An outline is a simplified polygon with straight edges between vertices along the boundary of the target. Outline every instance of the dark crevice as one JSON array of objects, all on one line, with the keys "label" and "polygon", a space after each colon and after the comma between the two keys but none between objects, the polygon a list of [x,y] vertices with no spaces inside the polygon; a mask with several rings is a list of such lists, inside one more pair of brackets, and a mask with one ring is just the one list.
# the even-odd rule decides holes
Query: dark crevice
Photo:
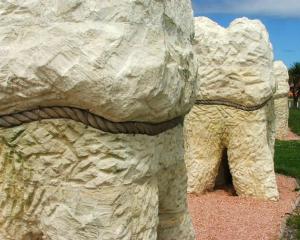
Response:
[{"label": "dark crevice", "polygon": [[234,195],[236,195],[233,184],[232,175],[231,176],[228,160],[227,150],[226,148],[223,150],[222,157],[219,169],[218,174],[216,178],[215,186],[215,190],[222,189],[230,192]]}]

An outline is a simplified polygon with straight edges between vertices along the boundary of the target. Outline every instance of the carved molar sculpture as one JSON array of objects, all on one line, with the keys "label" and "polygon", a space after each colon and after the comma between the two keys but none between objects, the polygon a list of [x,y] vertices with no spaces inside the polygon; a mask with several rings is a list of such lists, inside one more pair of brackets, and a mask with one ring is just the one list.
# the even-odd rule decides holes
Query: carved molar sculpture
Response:
[{"label": "carved molar sculpture", "polygon": [[[39,0],[9,0],[0,2],[0,49],[1,53],[0,72],[0,136],[1,206],[1,217],[0,238],[17,240],[32,239],[94,239],[195,239],[186,204],[186,175],[183,157],[183,131],[178,119],[189,111],[192,104],[195,74],[191,41],[193,34],[192,8],[189,0],[174,1],[80,0],[71,1]],[[75,121],[101,129],[100,131]],[[76,121],[61,119],[54,118],[70,118]]]},{"label": "carved molar sculpture", "polygon": [[92,112],[113,121],[133,121],[160,122],[180,116],[188,111],[192,103],[191,99],[193,86],[193,71],[191,64],[193,56],[190,41],[193,34],[193,25],[190,17],[191,13],[190,2],[183,0],[178,4],[171,1],[150,2],[146,1],[121,1],[95,0],[87,1],[77,0],[58,1],[54,0],[40,1],[15,1],[1,1],[1,33],[0,46],[3,53],[1,57],[0,74],[1,102],[0,113],[9,113],[43,106],[64,105],[88,109]]},{"label": "carved molar sculpture", "polygon": [[185,142],[186,152],[185,156],[188,172],[188,191],[198,193],[213,189],[221,162],[223,151],[227,150],[230,171],[233,179],[233,183],[237,194],[242,195],[274,200],[278,200],[278,194],[275,177],[272,150],[273,108],[273,94],[277,88],[272,76],[273,54],[267,31],[261,22],[244,18],[234,20],[226,30],[208,18],[198,16],[195,20],[195,33],[194,48],[198,61],[197,101],[195,105],[185,119]]},{"label": "carved molar sculpture", "polygon": [[288,102],[288,93],[290,89],[288,81],[289,79],[288,69],[282,61],[275,61],[273,67],[274,73],[273,73],[275,80],[277,83],[277,90],[274,96],[275,108],[275,114],[276,118],[275,122],[276,126],[276,138],[281,139],[286,137],[288,133],[289,130],[288,125],[289,109]]}]

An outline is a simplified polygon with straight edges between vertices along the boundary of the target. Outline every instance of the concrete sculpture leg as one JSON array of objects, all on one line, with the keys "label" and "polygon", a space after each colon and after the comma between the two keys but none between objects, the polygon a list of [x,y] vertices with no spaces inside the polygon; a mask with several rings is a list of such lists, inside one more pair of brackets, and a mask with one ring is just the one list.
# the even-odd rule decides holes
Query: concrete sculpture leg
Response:
[{"label": "concrete sculpture leg", "polygon": [[185,120],[186,158],[189,179],[188,180],[188,192],[200,193],[204,191],[213,189],[222,157],[222,152],[226,147],[228,150],[228,160],[234,186],[238,195],[245,196],[253,196],[265,199],[278,200],[278,194],[275,177],[272,152],[269,143],[267,116],[268,106],[256,111],[252,112],[243,111],[229,107],[223,106],[218,106],[196,105],[192,110]]},{"label": "concrete sculpture leg", "polygon": [[288,125],[289,111],[288,101],[288,97],[283,97],[281,98],[275,99],[275,103],[276,121],[276,137],[279,139],[285,138],[287,136],[289,127]]},{"label": "concrete sculpture leg", "polygon": [[199,193],[213,189],[218,171],[222,155],[222,151],[224,147],[222,144],[223,127],[220,118],[221,113],[212,109],[201,106],[195,105],[186,117],[184,125],[185,127],[185,157],[188,173],[188,192]]},{"label": "concrete sculpture leg", "polygon": [[[48,120],[28,124],[13,128],[0,130],[0,173],[0,202],[2,208],[0,222],[0,239],[11,240],[42,240],[81,240],[85,239],[94,240],[132,239],[149,240],[157,240],[158,214],[163,221],[171,223],[166,227],[162,222],[158,234],[160,239],[172,239],[174,233],[180,239],[194,239],[192,229],[187,212],[185,191],[186,183],[186,173],[183,164],[183,146],[178,148],[178,141],[182,143],[182,127],[178,127],[156,136],[115,134],[105,133],[70,120]],[[167,155],[161,153],[163,148]],[[166,209],[163,204],[168,204]]]},{"label": "concrete sculpture leg", "polygon": [[159,199],[159,214],[158,237],[159,240],[169,240],[180,239],[191,240],[195,238],[190,217],[187,211],[186,193],[187,189],[187,176],[185,163],[182,160],[184,156],[184,151],[183,147],[184,145],[182,132],[178,132],[177,137],[173,142],[166,138],[161,138],[165,143],[158,145],[162,147],[159,151],[161,153],[159,165],[158,179]]},{"label": "concrete sculpture leg", "polygon": [[275,102],[276,128],[276,138],[280,139],[284,139],[288,134],[289,129],[288,124],[289,113],[288,98],[288,93],[290,89],[288,81],[289,79],[288,69],[282,61],[275,61],[273,65],[273,75],[277,83],[278,87],[274,97],[275,98]]}]

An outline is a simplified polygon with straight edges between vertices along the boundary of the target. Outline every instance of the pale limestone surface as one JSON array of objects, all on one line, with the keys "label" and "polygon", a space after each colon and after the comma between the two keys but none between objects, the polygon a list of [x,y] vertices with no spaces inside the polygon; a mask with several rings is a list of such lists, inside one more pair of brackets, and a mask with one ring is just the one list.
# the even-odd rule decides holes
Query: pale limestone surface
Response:
[{"label": "pale limestone surface", "polygon": [[288,101],[288,93],[290,88],[289,87],[288,81],[289,79],[288,70],[284,63],[281,61],[275,61],[273,66],[274,76],[275,79],[277,83],[277,90],[275,94],[275,99],[276,131],[276,138],[281,139],[285,138],[287,135],[289,130],[288,123],[289,112]]},{"label": "pale limestone surface", "polygon": [[195,32],[194,49],[198,59],[198,77],[201,81],[197,81],[197,99],[206,100],[224,100],[248,106],[255,106],[265,101],[270,98],[275,90],[275,83],[271,77],[272,73],[273,57],[273,52],[271,43],[270,43],[268,34],[263,24],[257,20],[250,20],[246,18],[240,18],[233,21],[228,28],[225,29],[206,17],[195,17]]},{"label": "pale limestone surface", "polygon": [[156,136],[113,134],[105,133],[70,120],[46,120],[8,129],[0,129],[0,201],[1,205],[0,226],[0,239],[11,240],[30,240],[35,239],[58,240],[100,240],[127,239],[148,240],[194,239],[192,227],[186,205],[186,174],[185,165],[183,161],[183,139],[181,126]]},{"label": "pale limestone surface", "polygon": [[258,21],[244,18],[233,21],[227,30],[208,19],[200,17],[195,19],[196,29],[196,39],[194,47],[198,57],[199,70],[198,74],[199,78],[197,97],[200,100],[220,100],[240,104],[246,106],[256,106],[270,99],[265,106],[255,111],[244,111],[233,107],[218,105],[195,105],[185,119],[185,146],[186,150],[185,157],[188,173],[188,191],[192,193],[201,193],[214,188],[222,157],[223,151],[227,149],[229,166],[236,192],[242,196],[251,196],[264,199],[277,200],[278,194],[274,171],[273,154],[275,130],[274,125],[274,103],[272,97],[276,88],[272,74],[273,56],[272,49],[265,27]]},{"label": "pale limestone surface", "polygon": [[[0,2],[0,115],[45,106],[71,106],[86,109],[109,120],[121,122],[131,121],[159,122],[180,116],[189,111],[193,100],[196,70],[194,65],[191,41],[193,34],[193,20],[190,0],[153,1],[149,0],[63,0],[5,0]],[[0,130],[0,200],[1,204],[0,219],[0,239],[13,240],[151,240],[195,239],[186,204],[186,171],[183,156],[183,146],[182,125],[156,136],[113,134],[101,132],[70,120],[50,120],[29,123],[18,127]]]},{"label": "pale limestone surface", "polygon": [[267,135],[267,124],[261,124],[267,121],[267,117],[268,105],[255,113],[243,111],[224,106],[217,106],[195,105],[192,110],[188,115],[185,122],[186,145],[186,161],[188,172],[188,192],[194,192],[201,193],[208,190],[213,190],[224,148],[227,148],[228,159],[234,186],[238,195],[247,196],[276,200],[278,195],[273,164],[273,158],[269,147]]},{"label": "pale limestone surface", "polygon": [[136,121],[159,122],[180,116],[189,111],[192,104],[195,70],[192,60],[193,56],[191,42],[194,29],[191,4],[190,0],[151,1],[147,0],[87,0],[5,0],[0,2],[0,114],[15,112],[41,106],[65,105],[88,109],[92,112],[113,121]]}]

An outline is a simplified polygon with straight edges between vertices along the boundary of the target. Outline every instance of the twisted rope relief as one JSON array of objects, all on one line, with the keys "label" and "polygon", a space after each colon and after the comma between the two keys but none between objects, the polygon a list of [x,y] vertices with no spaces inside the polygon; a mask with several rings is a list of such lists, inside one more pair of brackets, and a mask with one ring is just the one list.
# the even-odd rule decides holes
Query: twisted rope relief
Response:
[{"label": "twisted rope relief", "polygon": [[233,102],[221,100],[196,100],[195,104],[198,105],[219,105],[226,106],[249,112],[258,110],[265,106],[273,97],[274,96],[272,96],[262,103],[258,105],[252,106],[247,106],[240,104],[235,103]]},{"label": "twisted rope relief", "polygon": [[277,99],[284,98],[288,98],[288,94],[287,93],[283,93],[281,94],[275,95],[274,99],[276,100]]},{"label": "twisted rope relief", "polygon": [[0,116],[0,127],[4,127],[7,128],[17,126],[26,123],[47,119],[71,119],[75,121],[80,122],[88,126],[101,130],[105,132],[117,134],[121,133],[128,134],[144,134],[152,136],[157,135],[163,132],[175,127],[183,122],[183,118],[179,117],[171,120],[156,124],[152,123],[134,122],[113,122],[111,121],[82,109],[71,107],[58,107],[44,107],[36,109],[5,115]]}]

